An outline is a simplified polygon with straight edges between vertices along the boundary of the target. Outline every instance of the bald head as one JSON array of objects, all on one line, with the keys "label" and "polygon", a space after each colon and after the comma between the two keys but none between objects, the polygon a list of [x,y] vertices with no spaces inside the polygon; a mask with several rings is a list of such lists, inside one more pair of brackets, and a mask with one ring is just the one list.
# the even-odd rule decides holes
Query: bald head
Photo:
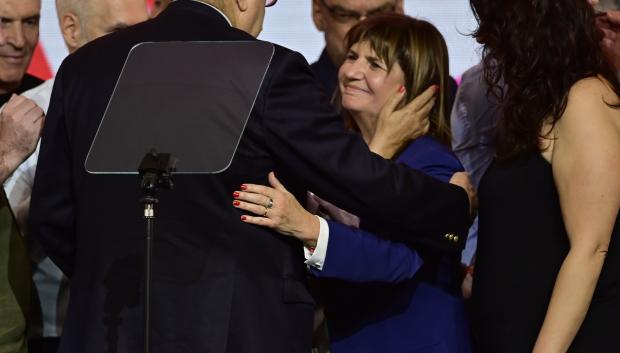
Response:
[{"label": "bald head", "polygon": [[111,32],[130,26],[148,19],[146,0],[56,0],[57,11],[62,34],[69,51],[73,52],[86,43]]}]

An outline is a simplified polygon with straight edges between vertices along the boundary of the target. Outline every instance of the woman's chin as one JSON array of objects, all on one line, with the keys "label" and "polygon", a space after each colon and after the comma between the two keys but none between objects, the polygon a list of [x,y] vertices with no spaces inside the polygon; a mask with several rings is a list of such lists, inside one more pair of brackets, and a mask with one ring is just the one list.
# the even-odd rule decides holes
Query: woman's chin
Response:
[{"label": "woman's chin", "polygon": [[342,101],[342,108],[350,113],[362,113],[366,111],[366,110],[363,105],[358,102],[356,102],[352,99],[344,98]]}]

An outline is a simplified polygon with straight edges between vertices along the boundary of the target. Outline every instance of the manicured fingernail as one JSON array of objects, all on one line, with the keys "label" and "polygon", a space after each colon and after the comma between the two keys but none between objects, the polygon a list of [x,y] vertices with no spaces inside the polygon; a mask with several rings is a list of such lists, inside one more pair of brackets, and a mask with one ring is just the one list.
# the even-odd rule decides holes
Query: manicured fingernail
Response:
[{"label": "manicured fingernail", "polygon": [[440,85],[434,85],[432,86],[434,93],[437,93],[438,92],[440,87],[438,86]]},{"label": "manicured fingernail", "polygon": [[240,202],[236,200],[234,201],[233,202],[234,207],[235,206],[239,206],[240,204]]},{"label": "manicured fingernail", "polygon": [[243,184],[240,186],[241,191],[242,189],[244,192],[247,188],[247,185]]},{"label": "manicured fingernail", "polygon": [[240,217],[241,221],[245,221],[246,220],[246,216],[242,216]]},{"label": "manicured fingernail", "polygon": [[399,93],[403,93],[405,90],[404,84],[403,86],[402,84],[399,88]]},{"label": "manicured fingernail", "polygon": [[239,192],[235,191],[233,194],[234,199],[235,198],[238,198],[240,196]]}]

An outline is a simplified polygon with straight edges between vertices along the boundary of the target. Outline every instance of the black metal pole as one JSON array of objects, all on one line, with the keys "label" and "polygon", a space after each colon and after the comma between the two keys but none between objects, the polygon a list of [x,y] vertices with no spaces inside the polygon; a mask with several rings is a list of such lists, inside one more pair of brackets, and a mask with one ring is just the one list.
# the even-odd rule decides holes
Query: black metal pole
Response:
[{"label": "black metal pole", "polygon": [[155,202],[150,202],[153,200],[146,200],[144,206],[144,217],[146,220],[147,229],[146,244],[145,269],[145,337],[145,353],[150,353],[150,330],[151,296],[150,290],[151,288],[151,273],[152,251],[152,246],[154,234],[155,210],[154,208]]},{"label": "black metal pole", "polygon": [[140,201],[144,206],[144,219],[146,220],[147,230],[145,249],[145,301],[144,305],[145,315],[145,353],[150,353],[150,331],[151,299],[151,273],[153,240],[154,236],[155,210],[155,206],[159,201],[157,197],[158,188],[171,189],[173,188],[172,174],[175,170],[176,159],[167,153],[159,154],[155,149],[151,149],[151,151],[145,155],[138,169],[141,179],[140,185],[143,196]]}]

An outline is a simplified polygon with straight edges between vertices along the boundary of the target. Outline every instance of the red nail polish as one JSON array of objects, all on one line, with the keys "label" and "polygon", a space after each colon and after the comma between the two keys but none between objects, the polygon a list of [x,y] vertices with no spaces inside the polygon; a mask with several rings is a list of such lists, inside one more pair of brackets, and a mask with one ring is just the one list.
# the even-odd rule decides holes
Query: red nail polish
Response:
[{"label": "red nail polish", "polygon": [[234,207],[235,206],[239,206],[240,204],[240,202],[236,200],[234,201],[233,202]]},{"label": "red nail polish", "polygon": [[240,196],[239,192],[235,191],[233,194],[234,199],[235,198],[238,198]]},{"label": "red nail polish", "polygon": [[246,216],[242,216],[240,217],[241,221],[245,221],[246,220]]},{"label": "red nail polish", "polygon": [[405,90],[404,84],[403,86],[402,84],[399,88],[399,93],[403,93]]},{"label": "red nail polish", "polygon": [[243,184],[240,186],[241,190],[245,191],[247,188],[248,187],[244,184]]},{"label": "red nail polish", "polygon": [[440,89],[439,85],[433,85],[433,89],[434,93],[440,92],[439,91],[439,87]]}]

